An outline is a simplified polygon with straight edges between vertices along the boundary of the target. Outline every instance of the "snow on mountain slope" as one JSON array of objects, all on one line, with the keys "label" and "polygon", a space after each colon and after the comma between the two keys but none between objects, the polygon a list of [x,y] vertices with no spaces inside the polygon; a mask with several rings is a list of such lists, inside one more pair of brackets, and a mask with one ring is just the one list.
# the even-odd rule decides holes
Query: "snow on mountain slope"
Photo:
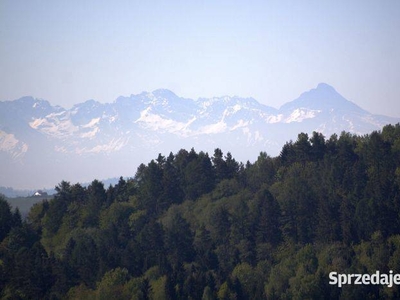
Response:
[{"label": "snow on mountain slope", "polygon": [[315,118],[317,115],[317,114],[321,112],[321,110],[312,110],[305,108],[298,108],[294,110],[290,114],[284,121],[286,123],[297,122],[301,122],[307,119]]},{"label": "snow on mountain slope", "polygon": [[17,159],[22,157],[28,150],[28,145],[25,143],[18,141],[14,135],[15,134],[8,134],[5,132],[0,130],[0,149],[5,152],[9,154],[13,159]]},{"label": "snow on mountain slope", "polygon": [[143,128],[156,131],[161,130],[159,131],[164,131],[173,133],[179,135],[183,137],[189,135],[190,131],[188,128],[192,122],[196,120],[196,117],[194,116],[186,122],[181,122],[171,119],[166,118],[152,112],[152,107],[148,107],[140,113],[140,117],[134,122],[138,124]]},{"label": "snow on mountain slope", "polygon": [[[386,124],[399,122],[399,119],[373,115],[341,96],[333,87],[323,83],[277,109],[262,104],[251,98],[229,97],[200,98],[195,100],[182,98],[168,90],[160,89],[126,97],[121,96],[111,103],[102,103],[92,100],[77,104],[67,110],[57,106],[51,106],[49,102],[28,97],[12,101],[0,102],[0,163],[7,165],[13,176],[0,176],[0,185],[10,185],[17,187],[20,182],[38,183],[41,188],[47,183],[55,184],[63,179],[86,181],[96,178],[105,178],[123,175],[131,177],[140,163],[145,162],[161,153],[175,152],[182,148],[202,150],[211,152],[218,147],[226,152],[230,151],[235,158],[243,161],[256,159],[260,151],[266,151],[271,155],[277,155],[286,141],[297,139],[297,133],[318,131],[328,137],[332,134],[347,131],[358,134],[364,134],[380,129]],[[36,172],[39,165],[42,172]]]},{"label": "snow on mountain slope", "polygon": [[43,118],[33,119],[29,124],[32,128],[46,135],[50,136],[54,138],[63,139],[73,135],[79,131],[78,127],[74,125],[70,117],[70,113],[65,111],[58,113],[52,113]]}]

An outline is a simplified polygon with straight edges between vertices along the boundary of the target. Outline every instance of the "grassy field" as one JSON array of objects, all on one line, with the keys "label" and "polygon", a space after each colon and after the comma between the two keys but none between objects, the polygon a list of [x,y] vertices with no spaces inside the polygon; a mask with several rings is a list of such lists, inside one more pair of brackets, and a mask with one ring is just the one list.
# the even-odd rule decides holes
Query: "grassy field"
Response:
[{"label": "grassy field", "polygon": [[25,218],[27,215],[30,209],[34,204],[42,201],[45,199],[49,200],[53,197],[49,195],[48,196],[22,197],[11,198],[7,198],[7,200],[10,204],[13,210],[17,207],[18,207],[23,218]]}]

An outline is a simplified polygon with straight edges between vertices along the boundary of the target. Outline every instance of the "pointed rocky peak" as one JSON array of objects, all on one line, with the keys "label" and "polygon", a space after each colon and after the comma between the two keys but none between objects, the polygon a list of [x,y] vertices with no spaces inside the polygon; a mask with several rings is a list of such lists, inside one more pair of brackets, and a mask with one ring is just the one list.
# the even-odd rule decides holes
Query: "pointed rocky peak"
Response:
[{"label": "pointed rocky peak", "polygon": [[346,99],[341,95],[331,86],[325,83],[320,83],[317,87],[301,94],[298,98],[294,100],[283,105],[279,111],[286,112],[304,108],[307,109],[325,111],[343,111],[361,113],[368,113],[357,105],[350,101]]},{"label": "pointed rocky peak", "polygon": [[120,96],[114,101],[119,105],[129,105],[127,106],[134,105],[147,105],[154,102],[157,102],[157,99],[175,99],[179,97],[171,91],[166,89],[158,89],[151,92],[144,91],[139,94],[132,94],[129,96]]},{"label": "pointed rocky peak", "polygon": [[17,103],[28,104],[29,104],[29,105],[34,103],[36,100],[31,96],[25,96],[20,98],[14,101]]},{"label": "pointed rocky peak", "polygon": [[102,105],[101,103],[95,100],[91,99],[89,99],[82,103],[76,104],[73,106],[72,111],[80,109],[87,109],[85,110],[91,109],[95,109]]},{"label": "pointed rocky peak", "polygon": [[332,92],[336,92],[336,91],[333,87],[326,83],[319,83],[316,88],[316,90],[325,91]]},{"label": "pointed rocky peak", "polygon": [[310,90],[310,91],[302,93],[300,97],[304,95],[307,95],[307,97],[312,97],[321,102],[325,101],[345,102],[349,102],[345,98],[336,91],[335,88],[325,83],[319,83],[316,88]]},{"label": "pointed rocky peak", "polygon": [[11,111],[15,117],[20,117],[23,119],[29,120],[32,118],[41,118],[49,114],[65,110],[59,106],[52,106],[47,100],[39,99],[34,98],[30,96],[25,96],[13,101],[9,101],[1,102],[0,105],[4,106],[4,110]]},{"label": "pointed rocky peak", "polygon": [[22,97],[14,101],[17,105],[24,108],[24,109],[35,108],[33,109],[46,108],[50,108],[51,106],[49,102],[45,100],[41,99],[36,99],[30,96],[24,96],[26,97]]},{"label": "pointed rocky peak", "polygon": [[178,98],[178,96],[174,93],[171,91],[167,89],[156,89],[158,90],[154,90],[152,93],[155,97],[166,98],[168,99],[173,98]]}]

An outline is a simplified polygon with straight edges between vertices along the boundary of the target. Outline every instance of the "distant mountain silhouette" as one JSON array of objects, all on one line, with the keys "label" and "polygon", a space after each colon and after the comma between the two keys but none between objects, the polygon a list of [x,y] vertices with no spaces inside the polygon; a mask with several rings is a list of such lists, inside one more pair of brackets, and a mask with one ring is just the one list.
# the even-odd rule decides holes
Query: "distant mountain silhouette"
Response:
[{"label": "distant mountain silhouette", "polygon": [[48,101],[25,97],[12,101],[0,102],[0,161],[4,170],[0,175],[0,185],[21,188],[52,187],[63,179],[87,182],[92,179],[134,175],[139,164],[155,157],[160,153],[167,156],[170,151],[174,153],[182,148],[208,151],[211,155],[216,147],[221,148],[224,153],[231,152],[235,158],[244,161],[256,159],[260,151],[264,151],[273,156],[278,155],[284,143],[290,140],[295,140],[300,132],[311,133],[316,130],[329,138],[331,134],[346,131],[358,134],[364,134],[380,129],[386,124],[399,122],[399,119],[371,114],[343,97],[332,87],[322,82],[316,88],[302,94],[296,99],[287,103],[278,109],[261,104],[252,98],[228,97],[200,98],[196,100],[181,98],[171,91],[164,89],[118,98],[112,103],[103,104],[93,100],[74,105],[71,109],[53,106]]}]

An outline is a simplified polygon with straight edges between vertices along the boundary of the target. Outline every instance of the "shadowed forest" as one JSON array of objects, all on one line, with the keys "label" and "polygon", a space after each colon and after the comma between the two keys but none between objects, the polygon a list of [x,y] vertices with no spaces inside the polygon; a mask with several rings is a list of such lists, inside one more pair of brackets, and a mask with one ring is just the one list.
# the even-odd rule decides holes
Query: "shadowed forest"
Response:
[{"label": "shadowed forest", "polygon": [[192,149],[159,156],[148,163],[140,165],[134,178],[119,180],[118,184],[107,187],[95,179],[88,187],[63,181],[56,188],[55,198],[35,204],[24,220],[18,210],[12,210],[4,198],[0,198],[0,299],[371,299],[400,298],[400,287],[379,285],[347,285],[341,288],[329,284],[329,272],[372,274],[378,270],[382,273],[400,273],[400,124],[385,126],[382,131],[359,137],[345,132],[327,138],[315,132],[310,136],[301,132],[296,141],[286,142],[277,158],[261,152],[256,162],[243,164],[218,148],[212,155]]}]

